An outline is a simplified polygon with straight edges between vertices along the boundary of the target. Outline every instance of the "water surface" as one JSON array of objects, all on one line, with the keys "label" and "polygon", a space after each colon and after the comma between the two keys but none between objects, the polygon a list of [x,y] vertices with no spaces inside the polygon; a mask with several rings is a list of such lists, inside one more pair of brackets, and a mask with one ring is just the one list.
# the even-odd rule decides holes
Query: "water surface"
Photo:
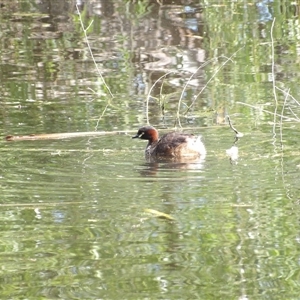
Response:
[{"label": "water surface", "polygon": [[[298,6],[277,1],[260,1],[254,3],[191,1],[115,1],[80,2],[79,10],[87,32],[88,40],[101,74],[114,97],[110,96],[92,60],[74,3],[69,1],[34,3],[30,1],[3,1],[0,19],[1,33],[1,136],[12,135],[68,132],[105,131],[109,133],[101,136],[14,142],[1,141],[1,250],[1,299],[278,299],[297,299],[299,294],[299,145],[298,122],[299,67],[297,50]],[[163,133],[176,129],[202,135],[208,154],[202,162],[148,162],[144,157],[145,141],[130,139],[148,121]],[[239,159],[232,162],[225,153],[234,143],[234,135],[225,116],[229,114],[235,128],[245,135],[238,140]],[[164,79],[160,79],[148,95],[156,80],[168,73]],[[150,210],[166,214],[163,218]]]}]

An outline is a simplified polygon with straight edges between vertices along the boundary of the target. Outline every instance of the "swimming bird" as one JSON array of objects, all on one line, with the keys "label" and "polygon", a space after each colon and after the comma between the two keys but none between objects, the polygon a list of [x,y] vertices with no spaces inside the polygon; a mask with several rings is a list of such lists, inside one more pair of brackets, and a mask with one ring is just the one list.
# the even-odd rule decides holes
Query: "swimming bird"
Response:
[{"label": "swimming bird", "polygon": [[144,126],[139,129],[136,135],[131,138],[138,138],[148,140],[148,143],[146,147],[145,152],[146,157],[156,158],[156,157],[176,159],[189,158],[189,159],[204,158],[206,154],[206,150],[204,145],[201,140],[201,136],[195,136],[191,134],[176,132],[171,132],[164,135],[160,138],[158,132],[154,127],[150,126]]}]

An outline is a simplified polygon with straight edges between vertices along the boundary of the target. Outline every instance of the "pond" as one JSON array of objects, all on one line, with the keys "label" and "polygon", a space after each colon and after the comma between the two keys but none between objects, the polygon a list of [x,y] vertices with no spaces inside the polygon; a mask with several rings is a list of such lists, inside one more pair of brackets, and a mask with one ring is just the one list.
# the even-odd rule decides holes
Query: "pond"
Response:
[{"label": "pond", "polygon": [[[278,0],[249,3],[237,1],[157,1],[151,0],[129,1],[76,1],[49,1],[37,2],[23,1],[3,1],[0,14],[1,37],[1,147],[1,271],[0,299],[298,299],[300,288],[299,167],[299,85],[298,30],[299,8],[296,2],[284,4]],[[161,134],[176,130],[201,135],[207,150],[206,158],[199,161],[149,161],[143,156],[147,141],[132,139],[139,127],[148,123],[156,127]],[[20,136],[34,134],[29,140],[5,141],[7,135]],[[228,149],[238,149],[238,156],[230,159]],[[236,142],[234,128],[243,135]],[[67,134],[56,138],[39,134]]]}]

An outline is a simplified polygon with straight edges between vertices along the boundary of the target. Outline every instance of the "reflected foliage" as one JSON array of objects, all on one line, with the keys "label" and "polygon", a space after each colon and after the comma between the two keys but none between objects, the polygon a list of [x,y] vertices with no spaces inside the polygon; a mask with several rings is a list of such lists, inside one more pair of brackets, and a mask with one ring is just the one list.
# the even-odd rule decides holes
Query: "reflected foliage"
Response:
[{"label": "reflected foliage", "polygon": [[[3,0],[1,4],[0,24],[1,136],[45,133],[94,131],[97,124],[98,131],[129,131],[116,136],[82,137],[60,141],[48,140],[1,143],[1,251],[1,299],[251,299],[297,299],[299,295],[299,160],[298,117],[299,113],[299,2],[265,1],[148,0],[77,1],[91,48],[99,69],[114,96],[110,98],[90,56],[74,1],[55,1]],[[186,132],[202,133],[208,152],[207,158],[201,165],[189,164],[151,163],[144,160],[144,143],[132,143],[129,132],[149,122],[160,129],[173,127],[177,116]],[[234,127],[245,135],[239,141],[238,156],[231,165],[225,149],[232,150],[233,134],[225,117],[229,114]],[[161,213],[162,218],[145,216],[145,209]]]}]

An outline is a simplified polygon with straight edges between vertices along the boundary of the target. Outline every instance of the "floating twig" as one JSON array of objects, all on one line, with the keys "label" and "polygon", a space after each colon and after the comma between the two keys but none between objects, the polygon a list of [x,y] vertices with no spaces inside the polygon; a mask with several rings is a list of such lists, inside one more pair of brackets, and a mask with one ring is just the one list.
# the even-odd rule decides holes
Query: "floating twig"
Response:
[{"label": "floating twig", "polygon": [[28,141],[43,140],[62,139],[80,137],[100,136],[105,135],[124,134],[128,132],[129,131],[113,131],[109,132],[105,131],[94,131],[90,132],[80,132],[60,133],[44,134],[40,134],[34,135],[36,134],[17,136],[19,135],[9,135],[4,138],[8,141]]}]

